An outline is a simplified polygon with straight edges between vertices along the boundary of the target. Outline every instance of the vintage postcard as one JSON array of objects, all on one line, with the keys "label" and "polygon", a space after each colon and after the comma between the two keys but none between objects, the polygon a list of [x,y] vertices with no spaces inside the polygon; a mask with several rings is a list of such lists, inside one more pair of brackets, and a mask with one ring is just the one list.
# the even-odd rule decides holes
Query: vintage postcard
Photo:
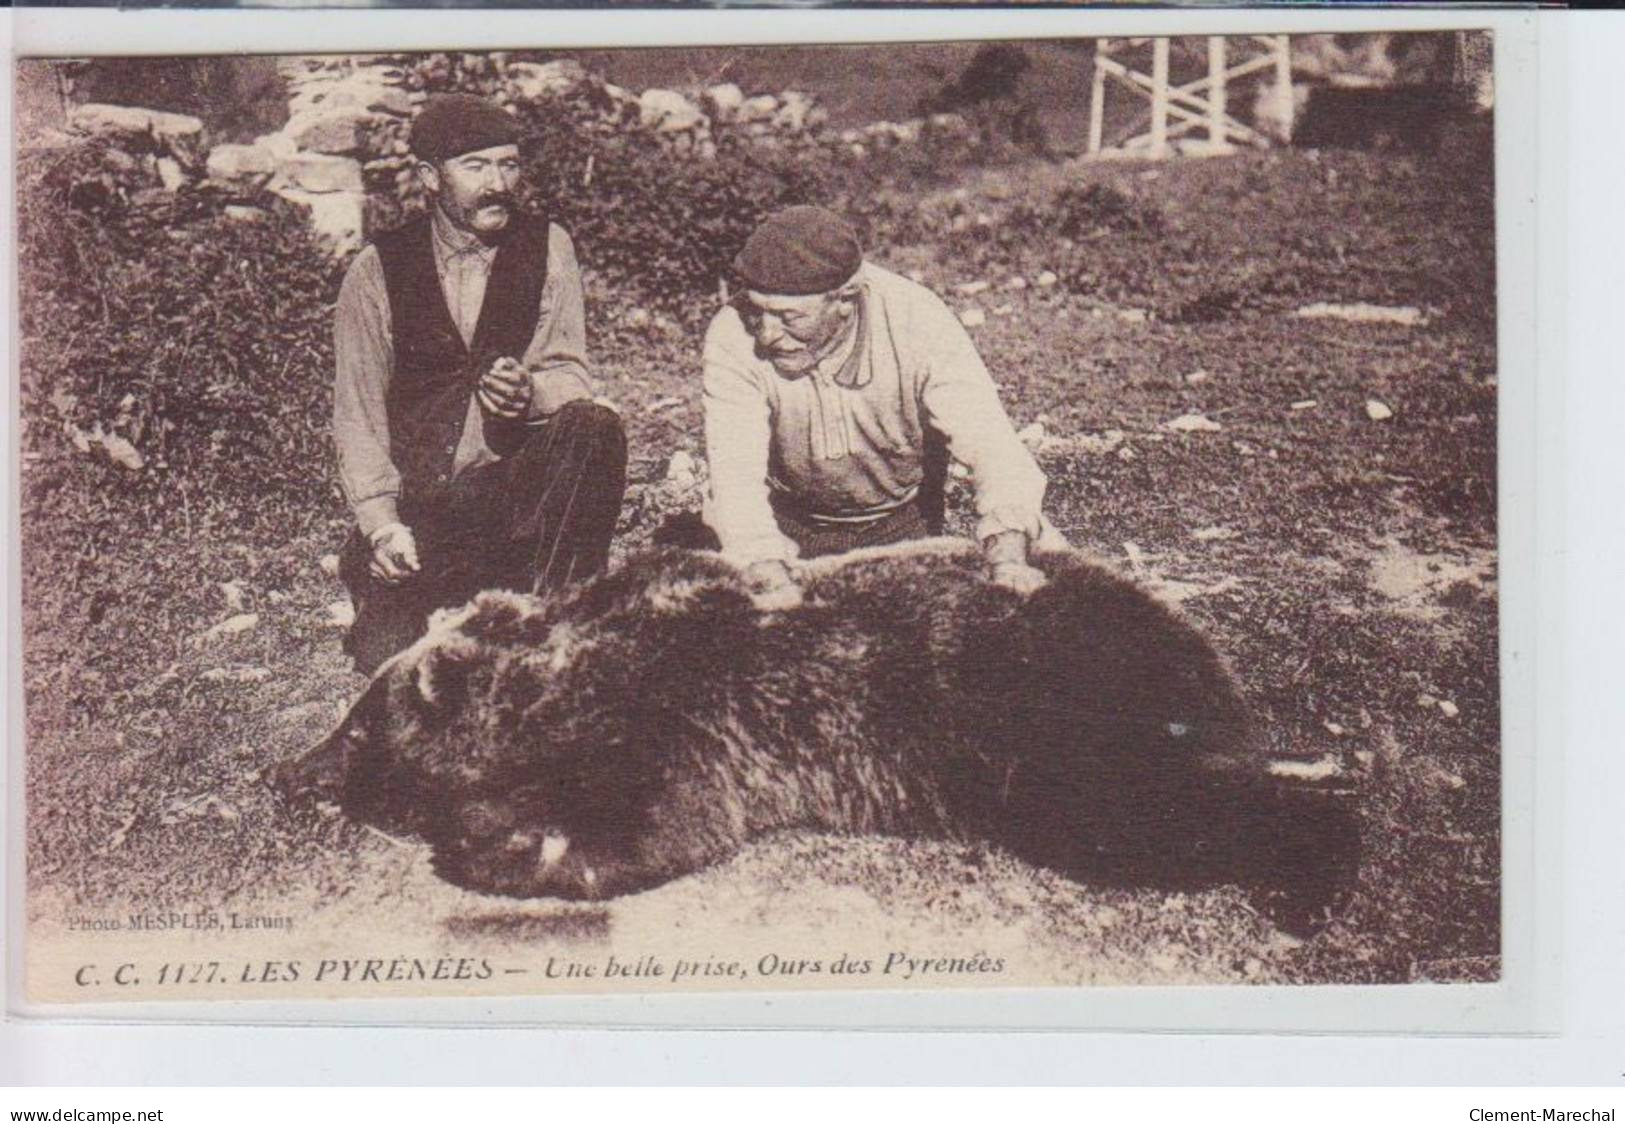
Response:
[{"label": "vintage postcard", "polygon": [[16,70],[26,911],[23,973],[28,1004],[1191,986],[1496,984],[1503,980],[1496,121],[1495,34],[1482,30],[1181,34],[1161,20],[1152,35],[872,44],[19,59]]}]

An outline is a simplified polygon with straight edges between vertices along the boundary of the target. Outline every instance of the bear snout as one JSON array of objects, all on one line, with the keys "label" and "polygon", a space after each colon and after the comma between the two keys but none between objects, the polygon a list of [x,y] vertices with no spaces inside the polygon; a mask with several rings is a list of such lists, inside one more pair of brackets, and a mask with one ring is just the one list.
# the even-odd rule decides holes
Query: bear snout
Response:
[{"label": "bear snout", "polygon": [[301,755],[273,766],[265,776],[265,782],[286,800],[301,803],[320,801],[339,802],[344,789],[348,751],[345,733],[342,728]]}]

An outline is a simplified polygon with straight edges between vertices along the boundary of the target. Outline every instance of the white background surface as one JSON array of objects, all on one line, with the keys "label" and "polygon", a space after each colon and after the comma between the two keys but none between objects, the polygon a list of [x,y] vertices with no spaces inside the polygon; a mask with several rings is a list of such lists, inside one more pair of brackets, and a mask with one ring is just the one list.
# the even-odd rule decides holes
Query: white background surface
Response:
[{"label": "white background surface", "polygon": [[[1503,155],[1502,173],[1537,167],[1539,262],[1518,264],[1541,297],[1534,322],[1506,326],[1539,337],[1538,395],[1511,397],[1536,415],[1503,419],[1503,433],[1535,432],[1533,506],[1534,620],[1541,691],[1533,706],[1542,766],[1521,799],[1535,810],[1536,862],[1508,853],[1508,878],[1527,877],[1532,891],[1534,953],[1554,1035],[1501,1037],[1056,1033],[1040,1034],[708,1031],[704,1032],[370,1027],[106,1026],[14,1021],[0,1025],[0,1083],[133,1084],[834,1082],[1077,1082],[1123,1084],[1625,1084],[1625,729],[1620,650],[1625,555],[1618,493],[1625,473],[1625,134],[1617,120],[1625,17],[1612,13],[1541,13],[1537,142]],[[128,49],[175,51],[174,26],[190,25],[200,50],[310,48],[309,40],[279,45],[275,13],[250,35],[208,13],[171,13],[167,39],[130,38]],[[479,45],[505,30],[494,13],[445,12],[384,15],[423,43]],[[577,43],[634,39],[707,41],[699,14],[644,15],[638,24],[602,19],[571,25]],[[104,11],[51,29],[50,54],[105,44],[106,24],[125,17]],[[900,14],[839,14],[845,38],[911,37]],[[1151,13],[1044,14],[1091,21],[1075,34],[1151,28]],[[739,15],[742,36],[783,38],[772,12]],[[343,50],[349,33],[344,15],[321,13],[325,49]],[[1254,12],[1254,30],[1287,30],[1287,12]],[[1393,13],[1339,13],[1338,27],[1369,26]],[[1009,14],[967,14],[1015,35]],[[5,801],[11,841],[17,793]],[[14,891],[18,857],[14,845],[7,859]],[[6,672],[15,706],[15,651]],[[1194,29],[1197,13],[1186,13],[1178,30]],[[7,494],[5,517],[15,520],[15,495]],[[561,26],[546,12],[523,17]],[[17,928],[7,925],[8,961]]]}]

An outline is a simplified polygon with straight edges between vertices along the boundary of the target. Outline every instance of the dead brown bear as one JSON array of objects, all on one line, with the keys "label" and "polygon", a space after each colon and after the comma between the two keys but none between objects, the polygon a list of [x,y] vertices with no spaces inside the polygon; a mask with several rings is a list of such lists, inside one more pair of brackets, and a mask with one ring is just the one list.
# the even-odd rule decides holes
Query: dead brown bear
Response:
[{"label": "dead brown bear", "polygon": [[426,637],[388,663],[331,737],[274,777],[283,792],[335,798],[353,819],[430,841],[438,874],[460,886],[501,895],[599,899],[645,889],[724,860],[757,837],[786,829],[982,840],[1080,879],[1179,885],[1236,881],[1272,895],[1280,920],[1297,927],[1315,919],[1353,869],[1358,836],[1345,798],[1273,777],[1231,677],[1209,644],[1173,612],[1133,585],[1072,553],[1036,556],[1049,583],[1026,598],[986,582],[971,544],[937,539],[812,564],[800,608],[768,612],[755,606],[737,569],[715,555],[671,550],[645,557],[551,599],[492,593],[439,618]]}]

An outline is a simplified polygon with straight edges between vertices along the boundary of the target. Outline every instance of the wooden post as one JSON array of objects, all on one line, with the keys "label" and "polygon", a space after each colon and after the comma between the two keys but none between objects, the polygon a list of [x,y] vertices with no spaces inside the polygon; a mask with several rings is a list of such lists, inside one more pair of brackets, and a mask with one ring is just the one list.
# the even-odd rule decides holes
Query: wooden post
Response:
[{"label": "wooden post", "polygon": [[1291,75],[1290,36],[1283,34],[1274,37],[1273,53],[1275,72],[1275,95],[1282,118],[1284,140],[1290,143],[1293,127],[1294,105]]},{"label": "wooden post", "polygon": [[1091,95],[1088,140],[1088,153],[1092,156],[1099,154],[1102,142],[1106,69],[1102,65],[1102,60],[1109,54],[1110,40],[1105,38],[1096,39],[1094,61],[1092,69]]},{"label": "wooden post", "polygon": [[1150,141],[1150,156],[1158,159],[1166,157],[1168,150],[1167,135],[1169,64],[1169,39],[1164,36],[1153,39],[1152,114]]},{"label": "wooden post", "polygon": [[1226,59],[1226,39],[1222,36],[1208,36],[1208,50],[1209,88],[1207,92],[1207,128],[1209,144],[1219,149],[1227,145],[1228,138],[1225,122],[1227,113]]}]

